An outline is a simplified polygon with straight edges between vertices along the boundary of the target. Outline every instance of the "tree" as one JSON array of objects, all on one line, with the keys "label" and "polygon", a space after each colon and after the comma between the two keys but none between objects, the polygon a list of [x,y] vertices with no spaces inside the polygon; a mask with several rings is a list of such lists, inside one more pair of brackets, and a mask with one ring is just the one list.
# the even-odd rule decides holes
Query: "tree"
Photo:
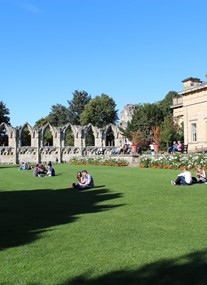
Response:
[{"label": "tree", "polygon": [[177,97],[178,95],[178,93],[174,91],[169,91],[163,100],[159,101],[158,104],[162,110],[164,118],[165,117],[171,115],[172,117],[173,113],[173,109],[171,107],[173,103],[173,98]]},{"label": "tree", "polygon": [[72,94],[73,94],[73,98],[71,101],[67,101],[69,105],[68,110],[68,120],[71,124],[76,125],[80,125],[80,118],[81,114],[84,110],[84,106],[88,104],[90,102],[91,98],[91,96],[86,93],[88,92],[75,90]]},{"label": "tree", "polygon": [[10,117],[8,116],[6,116],[10,114],[10,111],[9,110],[3,102],[4,101],[0,101],[0,124],[3,122],[7,123],[5,124],[10,124]]},{"label": "tree", "polygon": [[123,135],[130,139],[130,136],[131,138],[133,132],[138,131],[138,130],[142,132],[145,138],[150,140],[150,137],[152,134],[153,127],[160,126],[164,119],[163,113],[161,108],[158,104],[154,103],[153,104],[147,103],[144,104],[138,104],[136,107],[134,114],[133,114],[131,122],[128,122],[127,126],[125,130],[121,129],[121,131]]},{"label": "tree", "polygon": [[35,127],[36,127],[40,128],[44,126],[48,123],[49,123],[49,118],[47,115],[46,117],[42,117],[42,118],[35,122]]},{"label": "tree", "polygon": [[60,104],[55,104],[57,105],[52,105],[51,110],[51,111],[48,116],[48,120],[50,124],[57,127],[62,126],[66,124],[67,124],[68,120],[68,109],[64,106]]},{"label": "tree", "polygon": [[101,94],[101,96],[97,96],[88,103],[85,107],[83,112],[80,117],[80,121],[81,125],[85,125],[89,123],[100,128],[101,128],[111,123],[116,123],[118,119],[118,115],[117,114],[118,110],[115,110],[116,105],[113,99],[109,97],[109,96],[105,94]]},{"label": "tree", "polygon": [[[10,114],[10,113],[9,109],[6,106],[3,102],[4,101],[0,101],[0,124],[4,122],[4,123],[9,124],[10,124],[10,117],[8,116],[6,116]],[[1,128],[0,129],[0,145],[8,145],[8,136],[5,128],[3,127]]]},{"label": "tree", "polygon": [[166,143],[168,148],[169,145],[169,142],[173,141],[174,139],[175,141],[176,132],[176,128],[173,122],[173,118],[170,116],[169,116],[165,117],[165,118],[161,128],[161,138],[162,142]]}]

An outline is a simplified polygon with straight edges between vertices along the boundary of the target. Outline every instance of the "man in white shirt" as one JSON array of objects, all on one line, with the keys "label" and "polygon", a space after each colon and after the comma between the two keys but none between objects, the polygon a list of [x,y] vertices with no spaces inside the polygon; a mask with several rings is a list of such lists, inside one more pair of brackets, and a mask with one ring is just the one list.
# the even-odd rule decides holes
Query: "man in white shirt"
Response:
[{"label": "man in white shirt", "polygon": [[171,184],[174,185],[191,185],[192,183],[192,175],[188,168],[189,167],[184,167],[184,172],[178,175],[177,179],[174,182],[172,179]]}]

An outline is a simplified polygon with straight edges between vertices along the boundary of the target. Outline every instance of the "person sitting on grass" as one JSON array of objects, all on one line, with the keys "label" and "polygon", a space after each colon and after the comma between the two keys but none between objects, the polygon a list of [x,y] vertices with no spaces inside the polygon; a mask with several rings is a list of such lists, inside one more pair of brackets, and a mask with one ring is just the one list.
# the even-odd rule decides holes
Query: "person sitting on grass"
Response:
[{"label": "person sitting on grass", "polygon": [[53,167],[48,165],[48,170],[45,176],[55,176],[55,171]]},{"label": "person sitting on grass", "polygon": [[27,163],[23,162],[22,162],[19,168],[19,170],[30,170],[31,169],[28,163],[26,162]]},{"label": "person sitting on grass", "polygon": [[192,180],[192,175],[188,168],[189,167],[184,167],[184,172],[183,172],[180,174],[178,176],[175,181],[171,180],[171,184],[174,185],[191,185],[193,181]]},{"label": "person sitting on grass", "polygon": [[43,174],[46,174],[47,172],[47,170],[45,166],[41,163],[39,163],[38,166],[39,169],[41,169]]},{"label": "person sitting on grass", "polygon": [[73,183],[72,186],[72,188],[76,188],[79,186],[77,185],[83,183],[83,179],[82,172],[80,171],[76,173],[78,174],[76,176],[77,180],[77,183]]},{"label": "person sitting on grass", "polygon": [[204,167],[200,166],[198,166],[197,169],[196,174],[196,178],[198,183],[205,183],[206,181],[206,173]]},{"label": "person sitting on grass", "polygon": [[45,173],[45,170],[41,168],[40,168],[38,164],[37,163],[33,169],[32,167],[33,171],[33,176],[38,177],[38,176],[43,175],[44,177]]},{"label": "person sitting on grass", "polygon": [[84,189],[93,188],[94,186],[94,181],[92,176],[85,170],[84,170],[80,173],[82,173],[82,177],[80,182],[78,182],[75,186],[73,183],[73,188],[80,189]]}]

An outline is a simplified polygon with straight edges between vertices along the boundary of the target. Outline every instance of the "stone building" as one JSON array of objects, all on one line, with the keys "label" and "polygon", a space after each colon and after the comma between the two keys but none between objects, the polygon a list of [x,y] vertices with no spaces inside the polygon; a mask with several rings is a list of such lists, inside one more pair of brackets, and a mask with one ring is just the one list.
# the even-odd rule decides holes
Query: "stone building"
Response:
[{"label": "stone building", "polygon": [[184,128],[184,144],[188,144],[188,152],[202,152],[207,151],[207,82],[202,81],[197,78],[190,77],[183,80],[183,91],[179,92],[179,96],[173,99],[173,106],[172,104],[174,120],[180,124],[183,122]]},{"label": "stone building", "polygon": [[126,128],[128,121],[129,123],[132,119],[133,114],[134,114],[135,109],[135,105],[133,104],[128,104],[126,105],[125,105],[123,110],[120,113],[120,124],[122,128]]},{"label": "stone building", "polygon": [[[47,124],[41,128],[32,127],[28,124],[18,127],[13,127],[4,123],[0,124],[0,133],[5,135],[2,137],[4,141],[0,147],[0,163],[6,163],[15,164],[23,162],[35,163],[53,161],[68,161],[75,156],[89,156],[97,154],[104,154],[106,155],[111,153],[113,147],[119,146],[122,139],[122,136],[117,125],[110,124],[103,128],[98,128],[90,124],[82,126],[73,125],[69,123],[60,128]],[[46,132],[50,132],[51,139],[49,143],[45,143]],[[67,137],[68,133],[72,137],[72,141],[69,146],[67,142]],[[90,138],[91,145],[88,144],[87,139],[90,133]]]}]

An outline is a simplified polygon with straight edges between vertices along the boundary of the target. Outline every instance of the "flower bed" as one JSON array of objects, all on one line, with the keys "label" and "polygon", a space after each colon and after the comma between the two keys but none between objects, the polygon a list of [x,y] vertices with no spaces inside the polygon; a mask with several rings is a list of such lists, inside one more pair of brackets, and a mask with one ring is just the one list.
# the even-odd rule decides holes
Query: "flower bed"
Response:
[{"label": "flower bed", "polygon": [[126,160],[122,159],[113,159],[101,157],[97,158],[92,157],[86,158],[80,157],[76,157],[78,158],[72,158],[69,163],[75,165],[96,165],[113,166],[128,166],[129,163]]},{"label": "flower bed", "polygon": [[147,167],[154,168],[175,169],[181,169],[185,166],[187,166],[192,169],[193,168],[197,167],[199,165],[203,165],[201,166],[207,167],[207,154],[195,154],[183,155],[179,153],[175,153],[174,155],[164,154],[154,155],[156,156],[148,155],[144,155],[140,156],[139,161],[139,167],[149,168]]}]

